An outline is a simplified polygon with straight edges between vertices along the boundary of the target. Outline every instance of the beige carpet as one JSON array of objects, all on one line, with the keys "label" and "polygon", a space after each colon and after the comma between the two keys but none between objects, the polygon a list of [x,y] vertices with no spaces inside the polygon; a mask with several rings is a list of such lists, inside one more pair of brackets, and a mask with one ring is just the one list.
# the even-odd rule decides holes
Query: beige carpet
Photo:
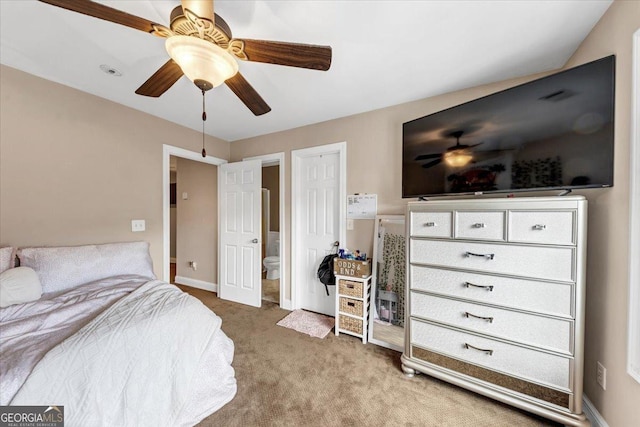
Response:
[{"label": "beige carpet", "polygon": [[401,373],[399,360],[400,353],[370,344],[363,345],[358,338],[342,334],[338,337],[331,333],[322,341],[275,324],[290,313],[266,302],[260,309],[219,300],[210,292],[184,288],[223,318],[222,328],[235,343],[234,367],[238,384],[238,393],[230,403],[204,420],[200,425],[221,427],[242,426],[447,426],[455,427],[474,426],[500,427],[527,426],[558,426],[556,424],[424,375],[408,379]]}]

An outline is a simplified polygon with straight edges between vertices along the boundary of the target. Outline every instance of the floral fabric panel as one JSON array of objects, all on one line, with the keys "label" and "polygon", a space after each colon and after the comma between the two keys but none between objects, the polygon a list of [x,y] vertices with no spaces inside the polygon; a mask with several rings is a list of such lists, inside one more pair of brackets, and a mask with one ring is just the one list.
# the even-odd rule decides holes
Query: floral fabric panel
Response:
[{"label": "floral fabric panel", "polygon": [[384,237],[383,250],[383,262],[381,266],[377,289],[395,292],[398,299],[396,315],[392,317],[392,323],[399,326],[404,326],[405,288],[406,279],[405,268],[405,235],[385,233]]}]

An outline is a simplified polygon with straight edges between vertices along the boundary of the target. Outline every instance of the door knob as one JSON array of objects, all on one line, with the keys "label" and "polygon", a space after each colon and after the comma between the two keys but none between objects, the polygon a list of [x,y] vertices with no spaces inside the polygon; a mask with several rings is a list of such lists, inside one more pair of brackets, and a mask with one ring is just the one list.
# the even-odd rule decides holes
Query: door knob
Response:
[{"label": "door knob", "polygon": [[255,238],[250,242],[254,243],[258,243],[260,241],[256,238]]}]

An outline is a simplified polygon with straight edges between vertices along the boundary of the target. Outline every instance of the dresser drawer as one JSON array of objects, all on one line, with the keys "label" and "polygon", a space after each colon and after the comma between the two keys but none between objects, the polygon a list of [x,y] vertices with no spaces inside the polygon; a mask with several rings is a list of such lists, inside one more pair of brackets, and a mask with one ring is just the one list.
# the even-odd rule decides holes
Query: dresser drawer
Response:
[{"label": "dresser drawer", "polygon": [[573,284],[546,282],[489,275],[412,265],[410,269],[410,279],[411,289],[457,297],[472,301],[480,302],[565,317],[573,317],[572,299],[573,295]]},{"label": "dresser drawer", "polygon": [[417,292],[411,292],[411,315],[471,330],[477,332],[569,354],[573,354],[573,321],[540,316],[444,298],[438,297]]},{"label": "dresser drawer", "polygon": [[574,249],[565,247],[540,247],[513,245],[487,244],[453,241],[440,241],[416,239],[410,239],[410,262],[461,269],[504,274],[516,276],[563,281],[569,282],[574,280]]},{"label": "dresser drawer", "polygon": [[455,219],[456,217],[455,237],[465,239],[499,240],[501,241],[505,240],[505,211],[486,211],[484,212],[456,212]]},{"label": "dresser drawer", "polygon": [[410,220],[410,232],[411,236],[426,237],[437,237],[448,238],[452,237],[452,212],[412,212]]},{"label": "dresser drawer", "polygon": [[499,341],[450,328],[412,319],[411,324],[411,343],[424,348],[471,363],[508,374],[531,380],[535,382],[550,385],[568,390],[570,386],[570,368],[571,358],[552,354]]},{"label": "dresser drawer", "polygon": [[573,245],[576,243],[575,226],[575,215],[574,211],[511,211],[509,214],[509,233],[508,240],[514,242],[566,245]]}]

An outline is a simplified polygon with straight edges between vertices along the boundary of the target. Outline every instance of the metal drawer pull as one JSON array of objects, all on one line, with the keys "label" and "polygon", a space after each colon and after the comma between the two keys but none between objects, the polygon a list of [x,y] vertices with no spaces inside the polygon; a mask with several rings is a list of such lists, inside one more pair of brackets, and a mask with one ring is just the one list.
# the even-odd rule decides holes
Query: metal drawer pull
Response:
[{"label": "metal drawer pull", "polygon": [[465,256],[468,257],[472,256],[479,257],[483,257],[492,260],[494,259],[495,254],[478,254],[466,251]]},{"label": "metal drawer pull", "polygon": [[479,319],[488,321],[490,323],[494,322],[493,321],[493,317],[485,317],[472,314],[468,312],[465,312],[464,314],[466,318],[470,318],[471,317]]},{"label": "metal drawer pull", "polygon": [[485,228],[485,224],[483,223],[476,223],[471,227],[476,228]]},{"label": "metal drawer pull", "polygon": [[482,288],[487,290],[491,292],[492,291],[493,291],[494,286],[492,285],[479,285],[468,282],[464,282],[464,286],[467,288],[471,287]]},{"label": "metal drawer pull", "polygon": [[537,224],[532,227],[533,230],[544,230],[546,229],[546,225],[542,224]]},{"label": "metal drawer pull", "polygon": [[491,356],[493,354],[493,350],[487,349],[482,349],[474,346],[467,343],[465,343],[464,346],[467,349],[474,349],[479,351],[484,352]]},{"label": "metal drawer pull", "polygon": [[428,222],[423,225],[426,227],[435,227],[436,225],[436,223],[434,222]]}]

